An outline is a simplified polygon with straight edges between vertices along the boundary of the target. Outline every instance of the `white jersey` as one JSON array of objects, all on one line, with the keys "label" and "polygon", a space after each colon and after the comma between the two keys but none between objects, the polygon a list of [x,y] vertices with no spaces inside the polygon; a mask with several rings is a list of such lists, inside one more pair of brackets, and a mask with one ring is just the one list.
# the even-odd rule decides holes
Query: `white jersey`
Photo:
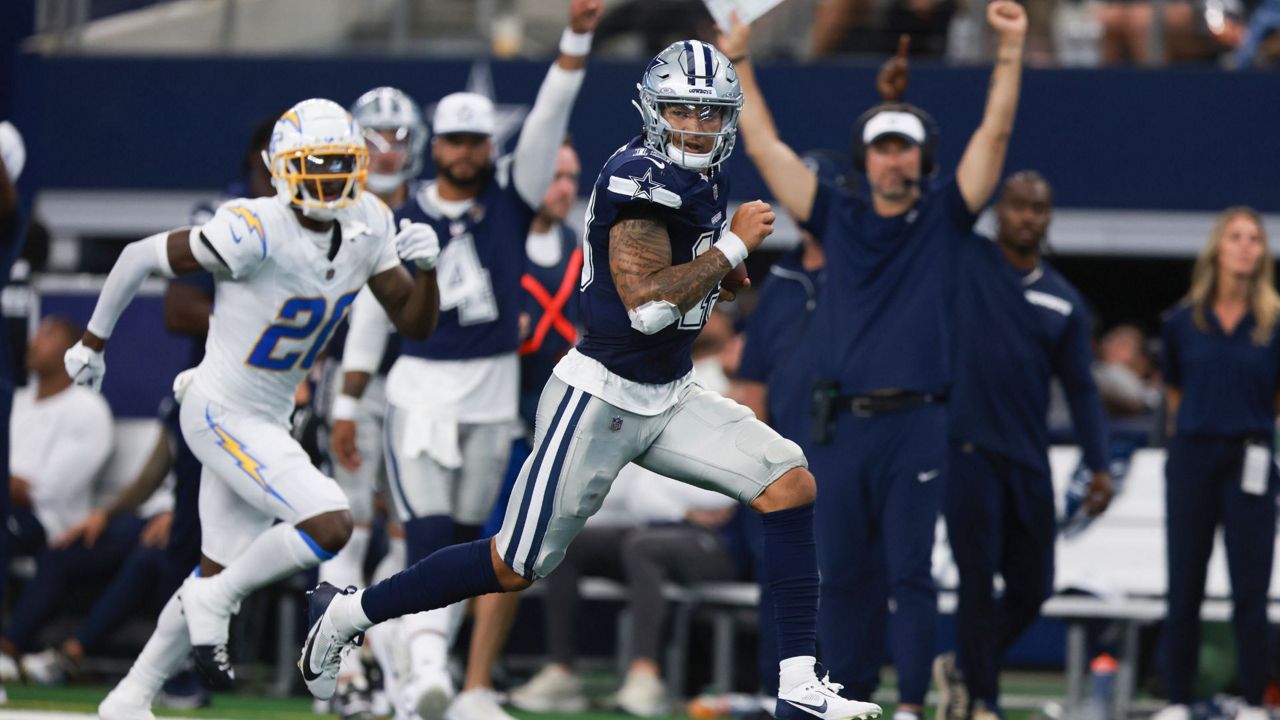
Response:
[{"label": "white jersey", "polygon": [[295,390],[325,346],[355,297],[370,277],[401,264],[394,247],[394,226],[392,213],[373,193],[363,192],[354,204],[339,211],[336,221],[343,240],[332,261],[328,256],[329,240],[303,228],[292,210],[275,198],[237,199],[225,203],[199,231],[227,266],[216,274],[215,302],[204,357],[193,381],[204,395],[240,412],[257,412],[284,423],[293,409]]}]

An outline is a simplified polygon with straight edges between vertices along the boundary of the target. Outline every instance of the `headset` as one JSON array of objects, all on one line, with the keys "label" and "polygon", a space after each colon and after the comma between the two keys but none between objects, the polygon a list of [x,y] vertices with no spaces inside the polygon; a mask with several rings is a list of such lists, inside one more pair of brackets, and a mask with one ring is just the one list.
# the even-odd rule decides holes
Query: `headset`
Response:
[{"label": "headset", "polygon": [[930,114],[912,104],[899,102],[886,102],[874,106],[865,112],[856,120],[852,129],[852,153],[855,167],[859,172],[866,173],[866,146],[863,141],[863,132],[867,123],[879,113],[888,111],[909,113],[919,118],[925,129],[926,137],[921,146],[921,177],[930,177],[937,172],[936,155],[937,139],[939,135],[939,126]]}]

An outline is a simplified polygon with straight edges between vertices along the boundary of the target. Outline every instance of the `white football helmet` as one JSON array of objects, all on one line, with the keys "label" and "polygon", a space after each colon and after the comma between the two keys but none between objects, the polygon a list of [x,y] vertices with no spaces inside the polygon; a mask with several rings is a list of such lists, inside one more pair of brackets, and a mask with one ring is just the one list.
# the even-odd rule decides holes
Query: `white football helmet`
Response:
[{"label": "white football helmet", "polygon": [[[652,59],[637,86],[640,101],[633,101],[642,116],[646,143],[651,150],[665,155],[674,163],[690,170],[703,170],[717,166],[730,156],[735,145],[738,120],[743,103],[743,96],[736,72],[727,57],[712,45],[696,40],[687,40],[672,44]],[[669,108],[679,113],[686,113],[710,127],[718,125],[718,129],[705,131],[675,130],[662,113]],[[671,141],[676,134],[684,140],[701,137],[713,140],[708,152],[694,153]]]},{"label": "white football helmet", "polygon": [[307,99],[295,105],[276,122],[264,159],[271,172],[273,184],[281,201],[301,208],[306,216],[319,220],[332,220],[338,210],[355,202],[365,185],[368,169],[368,153],[360,126],[348,111],[336,103],[325,99]]},{"label": "white football helmet", "polygon": [[[375,193],[390,193],[404,183],[417,177],[422,170],[428,131],[418,104],[403,91],[393,87],[379,87],[368,91],[357,99],[351,108],[351,113],[362,128],[371,156],[371,165],[368,177],[368,188]],[[379,172],[377,154],[393,152],[401,153],[405,156],[399,170],[393,173]]]}]

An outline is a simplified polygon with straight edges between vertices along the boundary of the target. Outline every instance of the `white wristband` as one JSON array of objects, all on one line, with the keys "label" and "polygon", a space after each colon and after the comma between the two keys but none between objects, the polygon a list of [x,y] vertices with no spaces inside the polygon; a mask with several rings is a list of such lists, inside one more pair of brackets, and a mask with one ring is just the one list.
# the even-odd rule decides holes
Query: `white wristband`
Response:
[{"label": "white wristband", "polygon": [[589,54],[592,45],[593,33],[576,33],[570,28],[565,28],[560,39],[559,48],[560,53],[573,56],[585,56]]},{"label": "white wristband", "polygon": [[729,261],[731,267],[736,267],[745,261],[749,253],[748,249],[744,242],[741,238],[731,231],[726,231],[717,242],[713,246],[721,251]]},{"label": "white wristband", "polygon": [[358,409],[360,403],[360,399],[350,395],[344,394],[340,394],[335,397],[330,415],[332,420],[355,420]]}]

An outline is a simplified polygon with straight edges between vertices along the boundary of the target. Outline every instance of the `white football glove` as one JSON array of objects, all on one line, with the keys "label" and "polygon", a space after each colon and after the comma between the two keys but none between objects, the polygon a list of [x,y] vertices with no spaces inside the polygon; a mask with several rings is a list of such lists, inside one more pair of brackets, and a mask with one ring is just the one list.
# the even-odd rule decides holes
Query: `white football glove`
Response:
[{"label": "white football glove", "polygon": [[395,239],[397,254],[402,260],[413,261],[421,270],[431,270],[435,268],[440,249],[438,237],[434,229],[429,225],[422,223],[414,223],[407,218],[403,218],[400,223],[400,230]]},{"label": "white football glove", "polygon": [[100,391],[105,371],[105,363],[103,353],[89,348],[81,342],[77,342],[73,347],[66,351],[64,358],[64,365],[67,373],[76,384],[90,387],[96,391]]}]

